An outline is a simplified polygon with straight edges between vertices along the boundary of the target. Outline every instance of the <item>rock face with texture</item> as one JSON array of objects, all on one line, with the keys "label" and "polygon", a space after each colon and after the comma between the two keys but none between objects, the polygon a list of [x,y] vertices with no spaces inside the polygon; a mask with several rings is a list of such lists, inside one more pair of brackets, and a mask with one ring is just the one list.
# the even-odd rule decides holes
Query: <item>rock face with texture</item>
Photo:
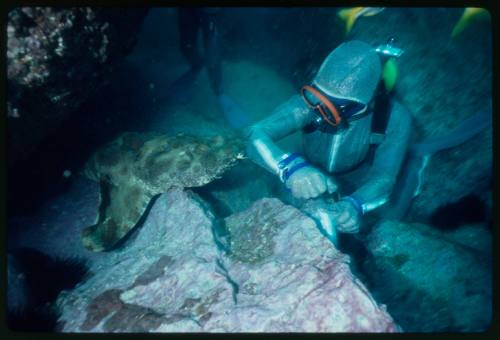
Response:
[{"label": "rock face with texture", "polygon": [[[262,199],[245,211],[226,218],[225,225],[231,232],[230,243],[234,251],[228,255],[218,248],[214,240],[214,217],[196,195],[177,189],[173,189],[159,197],[153,206],[142,228],[137,230],[120,249],[100,254],[91,264],[92,277],[71,291],[60,294],[57,302],[62,311],[62,331],[67,332],[256,332],[378,332],[395,331],[399,329],[382,306],[377,305],[363,285],[351,273],[348,266],[349,258],[338,251],[317,232],[313,222],[294,208],[286,206],[276,199]],[[246,244],[261,244],[248,254]],[[260,228],[265,231],[258,236]]]},{"label": "rock face with texture", "polygon": [[14,162],[29,154],[37,143],[57,128],[62,121],[83,102],[97,93],[115,65],[129,53],[134,45],[138,31],[148,9],[133,8],[125,9],[102,9],[85,7],[73,8],[29,7],[17,7],[8,12],[7,33],[7,68],[8,86],[7,111],[9,126],[9,161]]},{"label": "rock face with texture", "polygon": [[[477,225],[447,233],[442,233],[422,224],[408,224],[386,221],[377,225],[369,235],[366,243],[370,256],[364,264],[363,270],[372,286],[377,288],[371,290],[378,300],[387,304],[390,312],[405,331],[423,332],[450,331],[484,331],[489,327],[492,315],[491,236],[489,231]],[[407,311],[408,306],[412,306],[413,314]]]},{"label": "rock face with texture", "polygon": [[90,159],[85,170],[88,177],[99,182],[101,189],[99,216],[96,224],[85,229],[82,236],[84,245],[90,250],[97,251],[108,250],[117,244],[138,222],[153,197],[168,190],[171,186],[184,187],[196,187],[204,185],[221,176],[223,172],[235,165],[238,159],[243,158],[243,141],[236,138],[226,138],[220,135],[209,137],[194,136],[185,134],[167,135],[152,133],[124,133],[115,140],[99,149]]},{"label": "rock face with texture", "polygon": [[431,158],[428,166],[424,171],[424,180],[422,184],[420,195],[414,198],[412,205],[408,213],[407,220],[412,221],[427,221],[428,217],[439,208],[447,204],[453,204],[468,195],[476,195],[484,204],[489,212],[492,208],[493,167],[492,162],[493,153],[492,128],[488,128],[460,146],[438,152]]}]

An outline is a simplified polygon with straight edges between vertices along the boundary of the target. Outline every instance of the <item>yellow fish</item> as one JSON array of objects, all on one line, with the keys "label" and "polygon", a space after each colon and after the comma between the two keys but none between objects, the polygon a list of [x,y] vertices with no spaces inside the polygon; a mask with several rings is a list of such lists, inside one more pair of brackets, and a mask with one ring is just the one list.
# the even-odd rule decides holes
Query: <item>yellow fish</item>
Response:
[{"label": "yellow fish", "polygon": [[378,14],[385,9],[382,7],[354,7],[351,8],[340,10],[337,14],[340,18],[342,20],[346,23],[346,34],[348,34],[352,28],[357,19],[362,16],[372,16]]},{"label": "yellow fish", "polygon": [[464,11],[461,17],[456,24],[452,32],[451,37],[454,38],[460,34],[463,30],[469,26],[471,22],[477,19],[489,18],[489,11],[483,8],[479,8],[467,7]]}]

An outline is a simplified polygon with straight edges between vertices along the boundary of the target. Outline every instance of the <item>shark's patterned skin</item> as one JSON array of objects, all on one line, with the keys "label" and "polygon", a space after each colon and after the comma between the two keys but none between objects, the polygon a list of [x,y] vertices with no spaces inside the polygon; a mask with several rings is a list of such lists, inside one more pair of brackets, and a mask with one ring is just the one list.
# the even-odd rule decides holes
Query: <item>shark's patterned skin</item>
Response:
[{"label": "shark's patterned skin", "polygon": [[86,176],[99,182],[101,187],[99,212],[96,224],[83,230],[82,241],[86,248],[93,251],[109,250],[127,235],[137,223],[143,214],[152,198],[174,186],[181,187],[195,187],[202,186],[221,176],[223,172],[236,164],[237,160],[243,158],[242,151],[244,147],[242,141],[235,137],[226,138],[222,136],[202,137],[182,134],[170,135],[151,133],[134,133],[128,132],[121,135],[115,140],[98,150],[90,159],[85,170]]}]

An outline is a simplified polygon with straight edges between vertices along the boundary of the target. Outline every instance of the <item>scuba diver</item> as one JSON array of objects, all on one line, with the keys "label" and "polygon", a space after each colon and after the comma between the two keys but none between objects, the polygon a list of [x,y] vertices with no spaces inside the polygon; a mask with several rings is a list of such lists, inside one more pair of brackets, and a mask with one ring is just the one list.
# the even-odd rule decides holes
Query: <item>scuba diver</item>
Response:
[{"label": "scuba diver", "polygon": [[[360,41],[349,41],[340,45],[327,56],[311,84],[302,87],[301,92],[276,108],[270,116],[252,125],[245,130],[248,156],[255,162],[278,176],[281,181],[295,198],[304,199],[299,208],[315,219],[321,232],[335,244],[338,231],[344,233],[359,233],[363,215],[387,203],[406,154],[411,134],[411,114],[400,103],[386,95],[380,81],[382,73],[381,58],[395,58],[401,55],[403,51],[393,46],[391,41],[377,48]],[[275,142],[299,130],[303,132],[303,148],[305,156],[281,150]]]},{"label": "scuba diver", "polygon": [[[207,8],[179,8],[179,18],[178,22],[180,39],[180,49],[184,57],[190,65],[190,69],[177,79],[173,83],[170,87],[168,93],[177,100],[186,102],[189,98],[189,89],[192,85],[202,67],[206,64],[210,83],[212,89],[217,98],[219,106],[229,124],[233,127],[238,128],[243,126],[248,123],[246,116],[234,100],[224,92],[222,84],[221,56],[219,43],[220,39],[218,30],[220,19],[220,8],[212,7]],[[204,47],[204,58],[197,47],[197,38],[200,28],[202,32]]]}]

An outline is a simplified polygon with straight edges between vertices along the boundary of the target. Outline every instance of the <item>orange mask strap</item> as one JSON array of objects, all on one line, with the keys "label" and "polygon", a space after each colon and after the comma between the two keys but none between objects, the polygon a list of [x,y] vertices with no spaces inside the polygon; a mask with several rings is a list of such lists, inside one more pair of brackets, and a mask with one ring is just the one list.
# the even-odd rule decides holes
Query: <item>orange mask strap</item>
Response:
[{"label": "orange mask strap", "polygon": [[[308,106],[319,111],[325,121],[332,126],[337,126],[341,122],[341,118],[336,108],[332,102],[326,97],[317,90],[309,85],[306,85],[301,88],[302,95],[304,99]],[[305,94],[306,90],[310,92],[324,104],[329,110],[333,114],[335,121],[332,121],[325,112],[321,104],[314,105],[310,103]]]}]

